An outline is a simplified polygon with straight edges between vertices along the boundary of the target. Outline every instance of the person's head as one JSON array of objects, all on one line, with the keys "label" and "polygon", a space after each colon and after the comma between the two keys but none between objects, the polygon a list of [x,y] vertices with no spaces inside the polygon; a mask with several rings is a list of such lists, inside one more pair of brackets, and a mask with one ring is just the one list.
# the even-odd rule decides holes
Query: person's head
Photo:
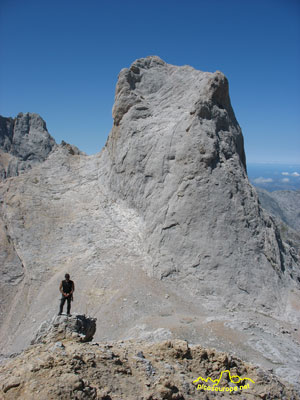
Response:
[{"label": "person's head", "polygon": [[68,281],[70,278],[70,276],[67,272],[65,275],[65,279]]}]

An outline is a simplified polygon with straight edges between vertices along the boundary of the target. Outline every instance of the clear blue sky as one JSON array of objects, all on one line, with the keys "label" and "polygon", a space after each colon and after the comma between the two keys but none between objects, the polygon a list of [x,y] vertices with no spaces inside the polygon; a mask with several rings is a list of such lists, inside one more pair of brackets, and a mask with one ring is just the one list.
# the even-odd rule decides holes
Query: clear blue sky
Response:
[{"label": "clear blue sky", "polygon": [[59,143],[63,139],[90,154],[100,151],[105,142],[112,125],[111,113],[117,76],[121,69],[130,65],[135,59],[149,55],[157,55],[169,63],[177,65],[188,64],[200,70],[209,71],[221,70],[229,78],[231,99],[238,120],[244,133],[247,162],[300,162],[300,0],[153,0],[149,1],[141,0],[84,0],[0,0],[0,115],[15,117],[19,112],[37,112],[45,119],[49,131]]}]

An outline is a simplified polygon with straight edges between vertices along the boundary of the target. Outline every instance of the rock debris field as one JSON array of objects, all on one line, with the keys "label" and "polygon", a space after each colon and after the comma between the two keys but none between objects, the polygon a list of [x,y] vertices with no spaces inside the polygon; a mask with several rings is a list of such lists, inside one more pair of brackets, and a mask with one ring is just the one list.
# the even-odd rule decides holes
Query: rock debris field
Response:
[{"label": "rock debris field", "polygon": [[[21,354],[0,368],[2,399],[43,400],[69,399],[136,400],[153,400],[172,399],[176,400],[232,398],[253,399],[300,399],[293,388],[283,383],[271,373],[250,365],[228,354],[205,348],[199,345],[189,346],[187,342],[182,340],[169,340],[154,344],[145,341],[89,342],[80,342],[86,339],[86,335],[78,333],[76,327],[77,317],[68,318],[63,316],[54,318],[43,325],[44,331],[42,335],[37,334],[33,344]],[[230,381],[226,372],[214,391],[197,390],[198,384],[193,382],[200,376],[218,379],[223,371],[230,370],[231,374],[252,380],[248,386],[245,379],[236,385]],[[90,323],[89,319],[84,317],[88,331]],[[90,321],[93,329],[96,322]]]}]

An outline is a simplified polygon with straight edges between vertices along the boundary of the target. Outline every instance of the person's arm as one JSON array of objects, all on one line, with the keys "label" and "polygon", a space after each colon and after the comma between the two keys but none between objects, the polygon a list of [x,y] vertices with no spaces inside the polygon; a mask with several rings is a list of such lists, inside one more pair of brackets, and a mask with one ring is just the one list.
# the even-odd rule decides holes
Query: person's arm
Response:
[{"label": "person's arm", "polygon": [[73,280],[72,282],[72,286],[71,295],[72,295],[75,289],[75,286]]}]

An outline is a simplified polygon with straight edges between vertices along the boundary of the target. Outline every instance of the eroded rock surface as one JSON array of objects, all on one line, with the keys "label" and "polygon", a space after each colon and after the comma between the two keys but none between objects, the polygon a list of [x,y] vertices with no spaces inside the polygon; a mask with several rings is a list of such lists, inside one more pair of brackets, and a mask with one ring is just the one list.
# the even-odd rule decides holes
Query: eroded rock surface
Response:
[{"label": "eroded rock surface", "polygon": [[96,330],[96,318],[87,317],[84,315],[80,315],[68,316],[62,315],[60,316],[55,316],[52,320],[44,321],[39,328],[34,339],[31,342],[31,344],[44,343],[51,341],[58,341],[64,339],[73,338],[78,338],[79,341],[83,342],[87,342],[92,340]]},{"label": "eroded rock surface", "polygon": [[0,178],[4,179],[8,177],[19,175],[19,173],[31,168],[37,163],[42,162],[46,159],[51,151],[57,146],[55,141],[48,132],[45,121],[37,114],[31,113],[19,113],[16,118],[7,118],[0,116]]},{"label": "eroded rock surface", "polygon": [[45,159],[26,172],[0,183],[0,232],[2,239],[0,339],[3,357],[25,348],[42,322],[58,313],[60,296],[58,286],[65,273],[69,272],[76,288],[71,312],[94,315],[100,323],[94,338],[100,341],[130,339],[155,341],[180,339],[230,353],[268,369],[273,368],[276,374],[296,384],[299,380],[299,328],[300,302],[298,253],[282,237],[274,221],[260,206],[257,194],[247,177],[242,134],[230,104],[227,81],[223,74],[202,72],[187,66],[179,67],[169,65],[156,56],[135,61],[130,68],[121,71],[117,86],[113,128],[104,149],[94,156],[86,156],[72,146],[64,144],[54,147]]},{"label": "eroded rock surface", "polygon": [[144,219],[145,250],[151,259],[145,267],[149,275],[186,287],[194,294],[216,299],[215,308],[221,306],[230,308],[239,303],[263,309],[274,303],[280,309],[288,286],[299,286],[300,275],[296,260],[282,241],[276,227],[260,206],[256,192],[247,179],[242,133],[234,115],[230,102],[227,78],[220,72],[210,73],[198,71],[188,66],[178,67],[167,64],[156,56],[135,61],[129,69],[122,70],[119,76],[113,113],[114,125],[102,154],[107,172],[107,182],[115,199],[122,199]]},{"label": "eroded rock surface", "polygon": [[[144,400],[186,400],[194,398],[205,399],[213,399],[217,398],[228,399],[234,397],[245,399],[279,399],[298,400],[299,396],[294,388],[274,375],[271,371],[266,371],[248,364],[233,356],[200,346],[189,346],[187,342],[182,340],[171,340],[153,344],[141,341],[123,341],[104,343],[79,343],[69,334],[62,338],[60,331],[66,332],[67,322],[60,318],[47,323],[48,328],[41,341],[31,346],[21,354],[0,366],[1,395],[4,400],[29,399],[49,400],[53,399]],[[201,385],[214,385],[205,381],[208,377],[219,382],[214,392],[201,389]],[[69,333],[78,334],[73,319],[69,320]],[[86,317],[86,323],[93,325],[95,321],[89,321]]]}]

